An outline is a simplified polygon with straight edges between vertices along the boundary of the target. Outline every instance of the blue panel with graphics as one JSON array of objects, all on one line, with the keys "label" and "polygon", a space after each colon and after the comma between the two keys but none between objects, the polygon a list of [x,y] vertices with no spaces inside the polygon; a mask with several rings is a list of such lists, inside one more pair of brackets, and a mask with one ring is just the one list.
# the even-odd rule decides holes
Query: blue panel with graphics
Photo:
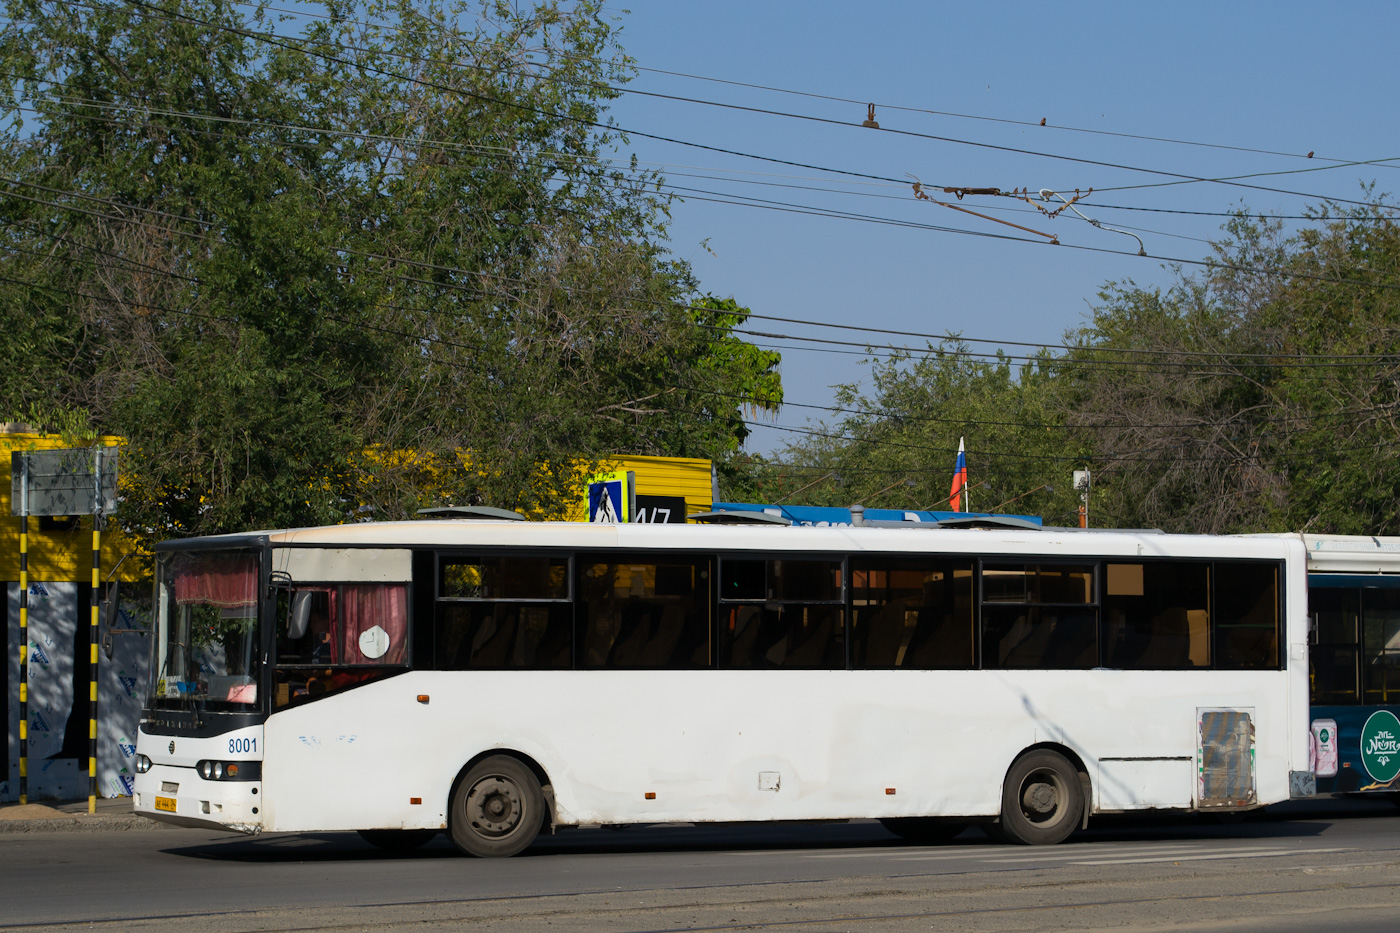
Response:
[{"label": "blue panel with graphics", "polygon": [[[762,512],[787,518],[796,526],[839,526],[852,524],[851,509],[843,507],[826,507],[717,502],[712,506],[715,511],[744,512]],[[1010,518],[1041,526],[1043,521],[1039,516],[1005,515],[988,513],[867,508],[864,512],[864,521],[872,522],[932,523],[980,518]]]}]

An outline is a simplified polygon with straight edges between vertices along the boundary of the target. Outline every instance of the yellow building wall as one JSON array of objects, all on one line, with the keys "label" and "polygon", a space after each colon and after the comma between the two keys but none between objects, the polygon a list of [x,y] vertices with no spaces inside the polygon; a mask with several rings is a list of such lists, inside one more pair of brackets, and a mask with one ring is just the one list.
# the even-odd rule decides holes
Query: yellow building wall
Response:
[{"label": "yellow building wall", "polygon": [[[684,497],[687,515],[708,511],[712,504],[712,466],[708,459],[630,456],[609,461],[600,472],[632,471],[635,475],[637,495]],[[28,537],[29,579],[38,582],[88,582],[91,577],[92,524],[90,517],[81,517],[75,530],[40,530],[40,517],[30,516]],[[11,514],[10,456],[13,451],[60,449],[67,446],[59,436],[34,433],[0,433],[0,551],[0,581],[15,582],[19,580],[19,550],[20,518]],[[147,581],[151,576],[150,556],[140,546],[109,523],[101,542],[101,579],[116,579],[126,582]],[[588,521],[587,489],[582,487],[567,518],[572,521]],[[98,441],[105,446],[120,446],[120,438],[104,437]]]},{"label": "yellow building wall", "polygon": [[[40,531],[41,518],[31,515],[28,525],[28,576],[32,582],[90,582],[92,569],[92,522],[90,517],[80,517],[75,530]],[[21,519],[12,514],[10,465],[12,451],[61,449],[68,446],[59,436],[34,433],[0,433],[0,477],[4,477],[0,489],[0,581],[19,582],[19,546]],[[110,524],[101,537],[100,576],[103,583],[111,579],[127,582],[150,580],[151,570],[149,558],[141,553],[133,541]],[[103,446],[119,446],[120,438],[102,437],[98,442]]]},{"label": "yellow building wall", "polygon": [[[705,459],[640,456],[629,456],[614,459],[603,466],[599,472],[632,471],[635,475],[636,494],[641,495],[668,496],[682,496],[686,499],[686,515],[709,511],[712,504],[713,488],[711,460]],[[588,521],[588,501],[586,488],[580,490],[580,494],[568,516],[571,521]]]}]

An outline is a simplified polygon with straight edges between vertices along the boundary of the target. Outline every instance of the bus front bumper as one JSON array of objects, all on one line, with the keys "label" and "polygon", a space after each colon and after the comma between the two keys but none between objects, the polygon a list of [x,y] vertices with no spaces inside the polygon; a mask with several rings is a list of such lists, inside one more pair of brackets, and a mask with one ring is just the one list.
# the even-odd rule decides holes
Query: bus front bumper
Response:
[{"label": "bus front bumper", "polygon": [[224,781],[203,779],[194,768],[154,764],[148,772],[137,775],[133,795],[134,810],[136,814],[171,824],[199,828],[211,828],[254,834],[262,831],[261,781]]}]

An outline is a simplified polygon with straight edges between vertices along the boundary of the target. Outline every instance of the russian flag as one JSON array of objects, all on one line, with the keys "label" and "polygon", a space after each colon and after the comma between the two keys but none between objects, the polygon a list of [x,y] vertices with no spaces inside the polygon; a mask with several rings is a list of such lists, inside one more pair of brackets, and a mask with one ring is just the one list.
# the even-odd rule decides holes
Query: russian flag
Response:
[{"label": "russian flag", "polygon": [[959,446],[949,500],[951,510],[958,512],[968,511],[960,503],[960,497],[966,499],[967,469],[965,457],[964,438],[960,438]]}]

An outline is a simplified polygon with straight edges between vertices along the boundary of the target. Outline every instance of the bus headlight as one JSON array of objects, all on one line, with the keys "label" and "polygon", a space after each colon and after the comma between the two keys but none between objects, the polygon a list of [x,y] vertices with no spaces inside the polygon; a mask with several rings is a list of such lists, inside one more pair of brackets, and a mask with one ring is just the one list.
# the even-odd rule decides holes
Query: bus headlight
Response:
[{"label": "bus headlight", "polygon": [[139,774],[147,773],[152,768],[152,763],[148,756],[141,754],[137,754],[135,762],[135,771]]},{"label": "bus headlight", "polygon": [[197,763],[197,771],[205,780],[216,781],[257,781],[261,779],[261,761],[234,761],[202,760]]}]

